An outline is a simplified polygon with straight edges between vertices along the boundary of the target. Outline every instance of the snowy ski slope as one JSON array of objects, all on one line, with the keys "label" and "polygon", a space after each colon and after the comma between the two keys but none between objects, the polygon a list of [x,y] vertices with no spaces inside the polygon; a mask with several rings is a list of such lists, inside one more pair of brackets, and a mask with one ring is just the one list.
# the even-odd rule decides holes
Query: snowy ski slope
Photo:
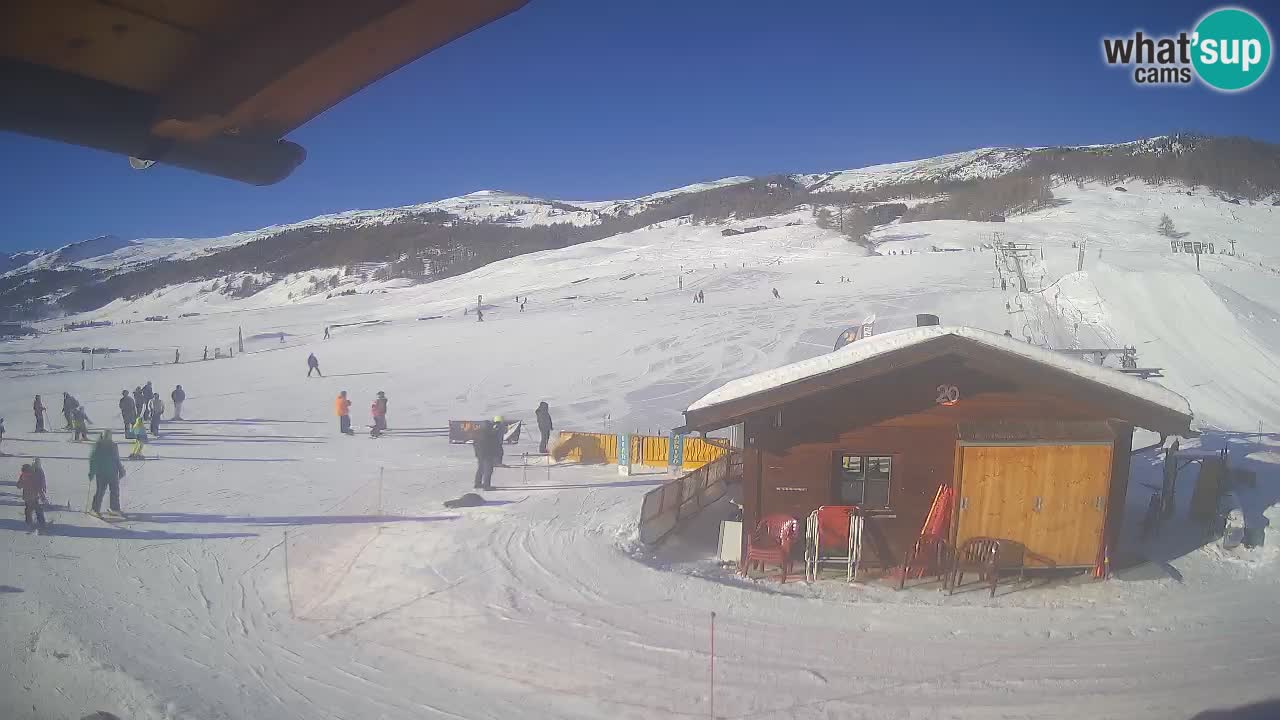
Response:
[{"label": "snowy ski slope", "polygon": [[[1126,195],[1092,185],[1055,190],[1067,204],[1004,223],[937,221],[881,227],[877,254],[814,226],[807,210],[751,222],[769,229],[737,236],[676,221],[588,244],[504,260],[459,277],[413,288],[363,283],[359,295],[289,301],[280,289],[238,301],[194,287],[171,288],[91,315],[123,324],[0,344],[0,410],[8,429],[0,462],[1,537],[8,559],[0,583],[0,718],[78,718],[100,708],[128,718],[657,718],[710,715],[709,618],[716,612],[715,715],[736,718],[923,717],[1168,718],[1272,696],[1280,646],[1274,598],[1280,584],[1277,542],[1251,553],[1226,551],[1175,531],[1139,548],[1155,562],[1108,582],[1025,588],[988,600],[985,594],[740,581],[711,564],[698,540],[715,517],[655,553],[635,547],[639,498],[665,475],[620,476],[610,467],[519,467],[530,438],[510,449],[485,507],[448,511],[440,503],[471,489],[472,452],[435,434],[450,419],[502,416],[530,420],[539,400],[549,401],[558,429],[669,429],[690,403],[731,379],[826,353],[840,331],[875,312],[879,331],[910,327],[916,312],[1057,347],[1134,344],[1142,365],[1164,367],[1163,384],[1189,399],[1208,449],[1231,443],[1233,462],[1258,473],[1249,508],[1277,520],[1280,495],[1280,278],[1272,270],[1276,208],[1239,206],[1169,188],[1130,187]],[[51,536],[26,535],[10,483],[27,457],[42,456],[53,501],[77,510],[84,505],[87,445],[29,432],[32,394],[56,408],[62,391],[77,395],[98,427],[113,423],[118,392],[150,380],[163,392],[184,385],[187,422],[169,423],[122,483],[128,521],[111,527],[66,508],[53,510]],[[1044,250],[1030,294],[998,289],[992,252],[979,250],[991,231]],[[1192,236],[1234,237],[1248,258],[1175,256],[1153,228],[1162,211]],[[390,396],[388,437],[338,436],[331,401],[342,388],[351,392],[358,431],[378,389]],[[1136,456],[1129,503],[1131,531],[1157,474],[1151,454]],[[242,327],[246,353],[199,363],[204,346],[232,347]],[[78,347],[118,348],[80,373]],[[325,378],[304,378],[307,352],[317,353]],[[485,322],[462,313],[484,295]],[[1085,272],[1075,273],[1079,240],[1087,240]],[[154,314],[170,315],[169,322],[128,322]]]}]

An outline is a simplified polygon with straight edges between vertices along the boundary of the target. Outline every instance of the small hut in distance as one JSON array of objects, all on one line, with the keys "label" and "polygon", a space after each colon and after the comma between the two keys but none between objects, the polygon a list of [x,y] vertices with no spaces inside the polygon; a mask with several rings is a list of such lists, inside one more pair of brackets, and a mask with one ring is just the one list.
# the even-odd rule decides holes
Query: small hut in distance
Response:
[{"label": "small hut in distance", "polygon": [[933,325],[899,330],[861,339],[833,352],[728,383],[692,404],[685,412],[687,430],[704,432],[742,423],[744,443],[743,476],[744,529],[751,529],[766,515],[785,512],[801,521],[820,505],[855,505],[894,517],[876,522],[896,566],[916,542],[940,486],[953,489],[948,544],[954,549],[973,537],[994,537],[1023,546],[1028,563],[1106,571],[1108,556],[1114,552],[1123,516],[1134,427],[1142,427],[1164,435],[1189,435],[1192,411],[1184,397],[1153,383],[984,330]]}]

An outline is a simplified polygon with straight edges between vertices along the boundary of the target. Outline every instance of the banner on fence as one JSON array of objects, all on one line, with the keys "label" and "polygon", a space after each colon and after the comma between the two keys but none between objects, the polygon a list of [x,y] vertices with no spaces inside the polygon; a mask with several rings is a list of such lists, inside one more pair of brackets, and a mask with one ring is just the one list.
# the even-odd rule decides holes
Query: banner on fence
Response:
[{"label": "banner on fence", "polygon": [[[449,442],[455,444],[473,443],[475,432],[488,422],[486,421],[449,420]],[[521,421],[504,423],[503,435],[504,443],[513,445],[519,441],[522,425]]]}]

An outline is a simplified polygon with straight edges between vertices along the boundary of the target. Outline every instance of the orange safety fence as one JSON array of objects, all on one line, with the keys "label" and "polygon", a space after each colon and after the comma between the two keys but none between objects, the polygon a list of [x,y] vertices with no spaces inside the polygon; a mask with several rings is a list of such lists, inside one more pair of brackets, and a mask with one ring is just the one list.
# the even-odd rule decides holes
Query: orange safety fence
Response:
[{"label": "orange safety fence", "polygon": [[[552,449],[552,458],[558,462],[572,462],[584,464],[618,463],[618,438],[617,434],[570,431],[561,431],[557,442]],[[667,436],[631,435],[630,455],[633,465],[667,468],[670,440]],[[727,455],[730,451],[726,440],[712,438],[685,437],[682,465],[683,469],[696,469]]]}]

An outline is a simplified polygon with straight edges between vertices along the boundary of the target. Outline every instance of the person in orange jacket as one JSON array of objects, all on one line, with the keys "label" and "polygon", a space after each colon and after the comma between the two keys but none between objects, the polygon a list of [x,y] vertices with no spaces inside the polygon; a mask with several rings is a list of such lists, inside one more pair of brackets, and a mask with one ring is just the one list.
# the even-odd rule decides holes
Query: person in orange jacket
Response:
[{"label": "person in orange jacket", "polygon": [[350,435],[354,434],[351,428],[350,416],[349,414],[352,403],[348,398],[348,394],[346,390],[340,392],[335,400],[335,413],[339,419],[340,432],[344,434]]}]

